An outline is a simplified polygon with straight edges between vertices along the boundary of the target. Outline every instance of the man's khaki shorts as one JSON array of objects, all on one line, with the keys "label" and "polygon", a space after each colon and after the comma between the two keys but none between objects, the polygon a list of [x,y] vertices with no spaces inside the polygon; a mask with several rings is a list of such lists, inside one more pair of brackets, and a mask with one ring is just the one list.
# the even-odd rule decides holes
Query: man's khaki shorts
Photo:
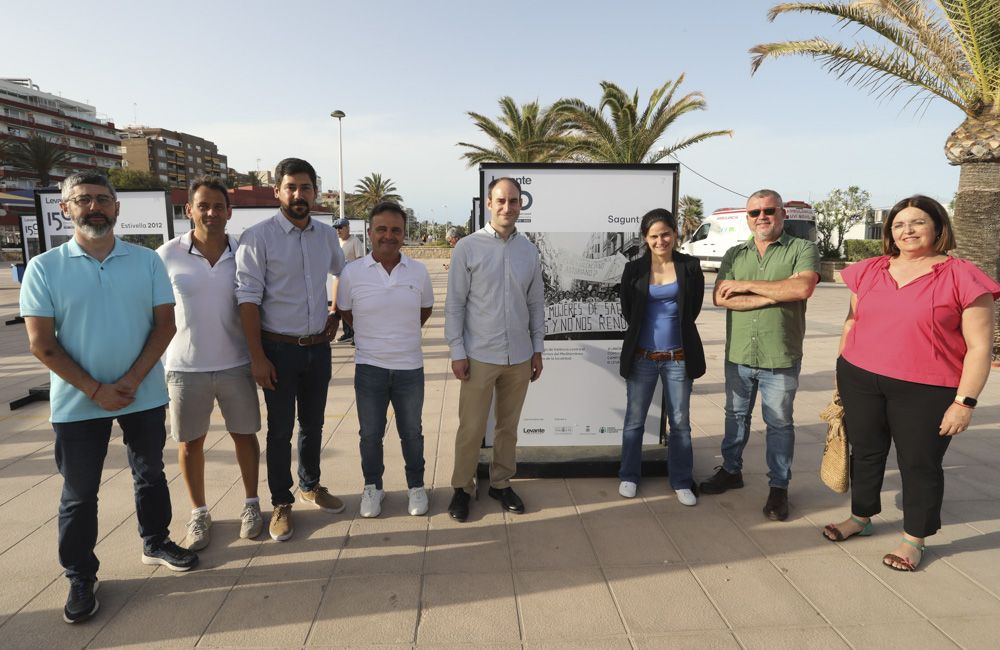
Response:
[{"label": "man's khaki shorts", "polygon": [[261,428],[260,410],[256,385],[248,365],[214,372],[189,372],[167,371],[166,380],[170,401],[169,408],[170,414],[171,436],[179,442],[190,442],[207,434],[215,401],[218,400],[227,431],[238,434],[255,435]]}]

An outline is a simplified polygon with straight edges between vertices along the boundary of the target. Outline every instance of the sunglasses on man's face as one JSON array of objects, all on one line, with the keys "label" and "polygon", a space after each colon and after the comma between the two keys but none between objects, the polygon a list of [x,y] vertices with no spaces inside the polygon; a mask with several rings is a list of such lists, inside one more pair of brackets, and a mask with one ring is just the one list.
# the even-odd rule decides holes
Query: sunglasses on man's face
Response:
[{"label": "sunglasses on man's face", "polygon": [[775,207],[769,207],[769,208],[749,210],[747,212],[748,216],[752,218],[756,218],[760,216],[762,211],[766,216],[772,216],[776,214],[777,208]]}]

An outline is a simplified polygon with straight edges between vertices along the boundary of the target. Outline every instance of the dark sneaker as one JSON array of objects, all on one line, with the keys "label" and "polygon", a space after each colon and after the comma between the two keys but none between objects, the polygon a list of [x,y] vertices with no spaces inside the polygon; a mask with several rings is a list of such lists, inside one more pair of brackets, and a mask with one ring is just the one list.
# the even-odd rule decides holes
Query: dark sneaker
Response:
[{"label": "dark sneaker", "polygon": [[709,479],[701,483],[699,487],[701,493],[708,494],[721,494],[731,489],[743,488],[744,484],[741,471],[731,474],[719,466],[715,475]]},{"label": "dark sneaker", "polygon": [[87,578],[75,577],[70,579],[70,589],[64,609],[64,621],[71,624],[84,621],[96,613],[99,607],[99,603],[95,595],[98,588],[98,581],[94,578]]},{"label": "dark sneaker", "polygon": [[353,342],[353,335],[345,334],[335,340],[339,343]]},{"label": "dark sneaker", "polygon": [[772,521],[784,521],[789,517],[788,494],[787,489],[775,487],[771,487],[768,498],[762,512]]},{"label": "dark sneaker", "polygon": [[182,572],[187,571],[194,567],[198,561],[197,554],[187,549],[182,548],[170,540],[166,540],[157,547],[143,550],[142,563],[149,565],[163,565],[173,571]]}]

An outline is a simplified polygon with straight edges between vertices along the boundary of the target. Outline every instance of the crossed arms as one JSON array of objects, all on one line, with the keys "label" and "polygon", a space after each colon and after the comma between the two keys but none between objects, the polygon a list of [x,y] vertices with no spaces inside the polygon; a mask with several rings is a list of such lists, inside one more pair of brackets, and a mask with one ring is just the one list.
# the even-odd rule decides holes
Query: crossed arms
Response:
[{"label": "crossed arms", "polygon": [[784,280],[767,281],[759,280],[723,280],[716,283],[713,295],[713,304],[736,311],[747,311],[784,302],[795,302],[808,299],[812,295],[819,280],[819,275],[812,271],[802,271]]}]

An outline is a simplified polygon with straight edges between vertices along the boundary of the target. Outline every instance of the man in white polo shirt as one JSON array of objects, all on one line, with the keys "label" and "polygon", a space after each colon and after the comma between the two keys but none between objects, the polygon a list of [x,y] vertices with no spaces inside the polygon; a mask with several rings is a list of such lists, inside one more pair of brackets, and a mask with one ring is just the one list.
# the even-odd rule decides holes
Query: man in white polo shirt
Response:
[{"label": "man in white polo shirt", "polygon": [[256,433],[260,430],[261,420],[256,385],[250,370],[248,350],[237,307],[235,289],[237,240],[224,232],[232,213],[227,188],[220,178],[200,177],[192,183],[185,211],[194,223],[194,229],[164,244],[157,251],[166,267],[177,302],[176,313],[177,333],[166,351],[164,364],[170,400],[171,434],[179,442],[178,459],[193,509],[187,528],[186,546],[192,550],[200,550],[209,544],[211,519],[207,506],[204,482],[205,459],[204,446],[214,405],[217,399],[227,428],[234,443],[246,498],[241,514],[240,538],[256,538],[262,530],[263,522],[257,491],[260,450]]},{"label": "man in white polo shirt", "polygon": [[372,253],[346,266],[341,274],[337,294],[337,305],[345,322],[355,324],[355,385],[357,409],[360,423],[360,450],[364,483],[360,511],[361,517],[378,517],[383,499],[383,442],[387,421],[387,408],[392,403],[403,454],[408,492],[408,512],[413,516],[427,513],[428,501],[424,485],[424,465],[421,414],[424,395],[423,357],[421,347],[421,328],[431,313],[434,301],[430,277],[424,265],[400,253],[404,239],[406,214],[397,203],[383,202],[372,208],[369,225]]}]

